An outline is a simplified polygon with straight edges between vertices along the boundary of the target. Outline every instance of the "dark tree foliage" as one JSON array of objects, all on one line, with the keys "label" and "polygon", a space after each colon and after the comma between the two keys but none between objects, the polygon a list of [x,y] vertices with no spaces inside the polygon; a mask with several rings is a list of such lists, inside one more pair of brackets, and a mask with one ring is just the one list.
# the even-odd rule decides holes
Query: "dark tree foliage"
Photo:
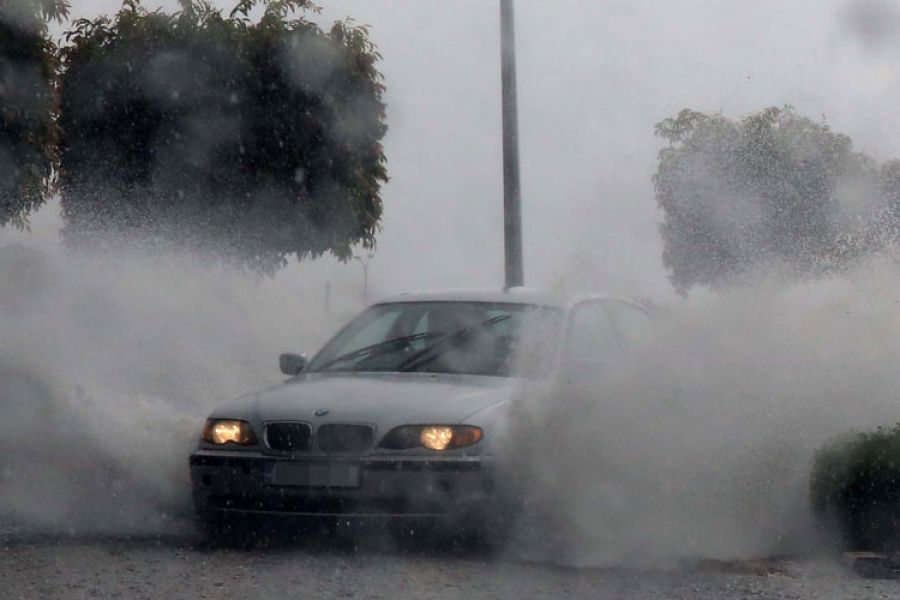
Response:
[{"label": "dark tree foliage", "polygon": [[669,146],[661,150],[654,180],[656,199],[665,216],[661,229],[664,246],[663,259],[676,289],[683,294],[694,285],[719,286],[729,284],[748,272],[774,262],[800,276],[818,275],[843,268],[857,258],[885,245],[900,213],[900,163],[888,163],[879,170],[874,160],[853,150],[850,137],[832,131],[827,125],[802,117],[788,107],[766,109],[736,122],[721,115],[686,110],[656,125],[656,134],[669,142]]},{"label": "dark tree foliage", "polygon": [[820,449],[816,454],[810,481],[810,500],[815,515],[825,524],[838,527],[847,550],[886,551],[900,551],[900,454],[900,424],[890,429],[880,428],[874,431],[848,434],[831,441]]},{"label": "dark tree foliage", "polygon": [[292,11],[316,10],[307,0],[263,0],[264,14],[255,24],[247,16],[257,1],[243,0],[228,17],[201,0],[184,0],[178,13],[147,12],[137,0],[127,0],[116,17],[75,21],[63,53],[64,75],[61,91],[62,125],[60,182],[66,240],[74,246],[105,246],[134,241],[208,249],[269,274],[285,264],[289,255],[316,256],[328,251],[347,259],[356,243],[371,248],[382,209],[380,186],[387,178],[381,140],[386,131],[382,78],[375,66],[379,57],[364,28],[340,21],[327,32],[303,17],[291,18]]},{"label": "dark tree foliage", "polygon": [[20,228],[26,227],[28,215],[43,204],[53,187],[53,176],[56,160],[56,142],[58,134],[55,87],[58,62],[54,45],[47,33],[47,19],[62,20],[66,14],[69,4],[64,0],[1,0],[0,5],[0,226],[11,224]]}]

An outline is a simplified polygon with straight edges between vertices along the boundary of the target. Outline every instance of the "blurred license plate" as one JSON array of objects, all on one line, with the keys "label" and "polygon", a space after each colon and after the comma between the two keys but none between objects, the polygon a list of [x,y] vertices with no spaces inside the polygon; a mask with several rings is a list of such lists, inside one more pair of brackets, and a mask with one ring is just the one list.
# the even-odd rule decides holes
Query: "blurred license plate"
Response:
[{"label": "blurred license plate", "polygon": [[268,484],[276,486],[336,487],[358,487],[360,483],[360,466],[356,464],[337,462],[279,462],[270,464],[266,474],[266,480]]}]

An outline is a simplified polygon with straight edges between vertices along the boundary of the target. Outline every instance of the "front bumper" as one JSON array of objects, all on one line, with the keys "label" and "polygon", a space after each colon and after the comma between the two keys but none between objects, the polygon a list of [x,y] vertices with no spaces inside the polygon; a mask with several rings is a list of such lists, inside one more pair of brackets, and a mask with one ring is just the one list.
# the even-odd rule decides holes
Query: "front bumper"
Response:
[{"label": "front bumper", "polygon": [[[372,456],[348,458],[316,457],[276,457],[260,453],[210,450],[198,450],[190,456],[190,469],[195,506],[199,514],[234,513],[279,514],[301,516],[380,517],[462,517],[471,513],[481,513],[494,496],[494,469],[490,461],[477,457],[444,457]],[[266,472],[274,462],[333,462],[344,461],[359,465],[360,478],[358,487],[328,487],[278,486],[267,483]]]}]

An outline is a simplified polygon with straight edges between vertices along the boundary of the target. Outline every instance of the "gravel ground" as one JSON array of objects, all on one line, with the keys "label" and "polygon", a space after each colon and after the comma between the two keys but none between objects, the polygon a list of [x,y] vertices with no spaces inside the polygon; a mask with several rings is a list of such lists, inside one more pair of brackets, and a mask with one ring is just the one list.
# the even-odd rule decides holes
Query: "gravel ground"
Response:
[{"label": "gravel ground", "polygon": [[202,598],[256,600],[299,598],[360,598],[383,599],[529,598],[704,599],[747,598],[757,599],[872,599],[900,597],[900,580],[861,579],[837,563],[782,561],[747,563],[707,563],[677,570],[578,569],[492,558],[476,552],[444,551],[434,547],[403,551],[387,546],[358,547],[342,543],[310,544],[291,542],[244,550],[207,547],[191,536],[135,539],[36,536],[9,534],[0,538],[0,598],[36,600],[96,598],[149,599],[189,599]]}]

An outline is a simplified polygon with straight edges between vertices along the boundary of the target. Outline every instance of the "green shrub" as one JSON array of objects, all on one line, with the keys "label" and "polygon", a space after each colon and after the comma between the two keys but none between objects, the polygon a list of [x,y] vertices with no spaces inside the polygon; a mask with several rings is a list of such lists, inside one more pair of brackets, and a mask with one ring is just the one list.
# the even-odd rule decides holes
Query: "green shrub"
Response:
[{"label": "green shrub", "polygon": [[816,453],[810,484],[810,494],[813,511],[821,521],[838,527],[846,548],[850,550],[889,551],[900,550],[900,535],[897,530],[900,519],[900,424],[890,429],[880,428],[872,432],[857,432],[842,436],[828,443]]}]

